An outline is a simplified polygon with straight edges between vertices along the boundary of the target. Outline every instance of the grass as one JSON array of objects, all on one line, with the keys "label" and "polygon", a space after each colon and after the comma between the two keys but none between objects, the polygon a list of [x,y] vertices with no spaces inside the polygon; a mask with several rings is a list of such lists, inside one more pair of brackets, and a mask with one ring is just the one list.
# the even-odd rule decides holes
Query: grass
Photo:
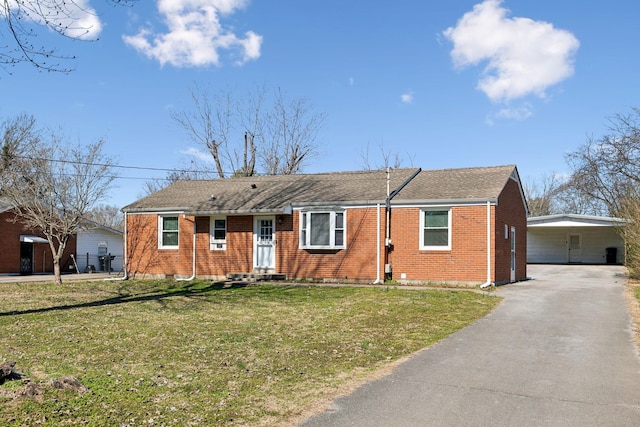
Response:
[{"label": "grass", "polygon": [[[441,339],[489,313],[499,302],[499,298],[471,291],[401,290],[384,287],[375,288],[255,285],[228,287],[206,281],[128,281],[66,282],[59,286],[48,283],[0,284],[0,361],[15,360],[17,371],[23,373],[33,383],[43,384],[43,394],[34,398],[17,397],[25,387],[22,380],[0,385],[0,425],[84,425],[96,426],[187,425],[288,425],[357,379],[362,380],[379,369]],[[72,375],[89,390],[82,394],[44,386],[49,380]]]}]

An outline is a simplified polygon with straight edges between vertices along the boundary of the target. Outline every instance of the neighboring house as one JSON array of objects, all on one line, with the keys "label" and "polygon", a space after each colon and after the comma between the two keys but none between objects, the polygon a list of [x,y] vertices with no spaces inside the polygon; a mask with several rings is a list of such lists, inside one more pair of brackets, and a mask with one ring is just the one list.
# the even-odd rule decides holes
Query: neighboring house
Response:
[{"label": "neighboring house", "polygon": [[528,219],[527,234],[527,251],[529,263],[549,263],[560,264],[573,263],[596,264],[619,264],[624,263],[624,241],[618,232],[620,227],[624,226],[625,220],[618,218],[569,214],[558,214],[546,216],[532,217]]},{"label": "neighboring house", "polygon": [[125,243],[129,274],[134,276],[221,279],[231,274],[257,272],[278,274],[291,279],[319,279],[333,281],[358,281],[379,283],[388,278],[404,283],[446,282],[483,283],[505,283],[526,278],[526,226],[527,206],[516,166],[500,166],[446,170],[394,169],[388,174],[385,170],[282,176],[263,176],[202,181],[179,181],[123,208],[126,224]]},{"label": "neighboring house", "polygon": [[[26,228],[11,208],[9,204],[0,199],[0,274],[20,274],[53,273],[53,259],[49,244],[43,234],[36,230]],[[103,260],[111,254],[111,270],[115,272],[123,271],[123,232],[100,225],[85,219],[85,225],[76,235],[71,237],[68,242],[61,260],[61,273],[70,273],[92,271],[106,271]],[[88,269],[86,265],[92,265],[93,269]]]},{"label": "neighboring house", "polygon": [[77,243],[76,260],[79,272],[111,271],[115,272],[119,272],[123,271],[124,252],[123,249],[123,232],[88,220],[85,227],[78,231],[77,236]]},{"label": "neighboring house", "polygon": [[[16,274],[53,273],[53,259],[48,241],[36,230],[26,228],[16,216],[10,205],[0,199],[0,274]],[[75,253],[76,245],[76,240],[74,236],[69,240],[61,261],[61,272],[73,271],[73,261],[71,254]]]}]

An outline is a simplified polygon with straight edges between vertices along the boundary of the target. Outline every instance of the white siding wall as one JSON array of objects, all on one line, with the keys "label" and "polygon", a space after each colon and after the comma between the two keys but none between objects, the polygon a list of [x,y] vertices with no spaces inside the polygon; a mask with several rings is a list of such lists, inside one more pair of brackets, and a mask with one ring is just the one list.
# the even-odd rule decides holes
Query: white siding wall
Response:
[{"label": "white siding wall", "polygon": [[617,263],[622,263],[624,259],[624,249],[623,240],[618,236],[613,227],[529,227],[527,233],[527,261],[531,263],[568,263],[568,237],[573,234],[580,235],[581,251],[580,262],[587,264],[606,264],[606,248],[613,247],[617,248]]},{"label": "white siding wall", "polygon": [[100,271],[100,263],[98,257],[98,248],[100,242],[107,242],[107,252],[116,257],[112,262],[111,267],[114,272],[120,272],[123,268],[123,235],[115,233],[99,228],[94,229],[84,230],[79,232],[77,238],[77,252],[76,256],[79,272],[84,272],[87,266],[87,254],[89,254],[89,260],[88,264],[94,266],[96,271]]}]

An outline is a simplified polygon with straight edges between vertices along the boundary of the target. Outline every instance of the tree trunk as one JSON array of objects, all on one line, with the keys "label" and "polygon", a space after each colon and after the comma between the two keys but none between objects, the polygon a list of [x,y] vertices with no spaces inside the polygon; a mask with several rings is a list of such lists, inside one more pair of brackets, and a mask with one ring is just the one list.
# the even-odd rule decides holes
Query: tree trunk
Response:
[{"label": "tree trunk", "polygon": [[56,254],[53,258],[54,278],[55,284],[62,284],[61,274],[60,261],[60,257]]}]

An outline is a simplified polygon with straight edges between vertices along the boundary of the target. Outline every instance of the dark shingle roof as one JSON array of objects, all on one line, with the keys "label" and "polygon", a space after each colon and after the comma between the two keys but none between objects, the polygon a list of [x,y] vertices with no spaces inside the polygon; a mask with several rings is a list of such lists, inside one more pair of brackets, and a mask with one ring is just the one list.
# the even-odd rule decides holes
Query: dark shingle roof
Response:
[{"label": "dark shingle roof", "polygon": [[[154,193],[123,208],[124,212],[143,212],[182,211],[201,214],[224,213],[281,212],[295,206],[328,205],[347,205],[384,203],[387,197],[387,175],[385,170],[342,172],[300,175],[264,176],[209,180],[179,181],[166,188]],[[422,171],[396,195],[396,200],[458,199],[473,198],[497,198],[515,166],[489,168],[452,169],[436,171]],[[391,169],[390,178],[390,190],[394,191],[420,170],[413,168]]]},{"label": "dark shingle roof", "polygon": [[494,200],[498,198],[512,174],[517,178],[517,173],[515,165],[484,167],[453,169],[431,170],[424,170],[404,188],[394,199],[395,204],[404,201],[442,201],[475,200]]}]

